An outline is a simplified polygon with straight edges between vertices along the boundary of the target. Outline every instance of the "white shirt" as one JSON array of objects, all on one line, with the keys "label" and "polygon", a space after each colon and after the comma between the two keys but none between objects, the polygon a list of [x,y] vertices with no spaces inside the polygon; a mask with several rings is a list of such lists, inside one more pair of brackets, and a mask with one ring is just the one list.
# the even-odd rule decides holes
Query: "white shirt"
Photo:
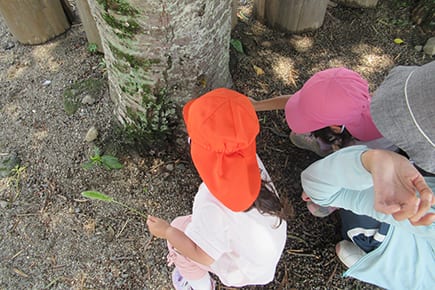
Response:
[{"label": "white shirt", "polygon": [[[245,212],[234,212],[227,208],[212,195],[204,183],[202,183],[195,197],[193,206],[192,221],[186,229],[185,234],[216,261],[210,267],[223,283],[228,286],[263,285],[273,281],[276,267],[285,245],[286,239],[286,224],[284,220],[279,226],[279,219],[274,216],[261,214],[255,209]],[[260,159],[258,159],[263,177],[270,179]]]}]

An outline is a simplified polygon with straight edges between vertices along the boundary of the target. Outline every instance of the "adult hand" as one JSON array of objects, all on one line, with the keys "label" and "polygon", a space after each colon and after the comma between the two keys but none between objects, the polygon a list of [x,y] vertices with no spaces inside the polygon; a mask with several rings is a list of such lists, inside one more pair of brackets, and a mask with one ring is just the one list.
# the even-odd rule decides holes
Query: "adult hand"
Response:
[{"label": "adult hand", "polygon": [[149,215],[146,222],[149,229],[150,233],[159,238],[167,239],[166,238],[166,234],[167,230],[170,226],[170,224],[166,221],[157,217],[156,217]]},{"label": "adult hand", "polygon": [[[394,152],[382,150],[369,150],[362,155],[362,161],[365,167],[372,175],[374,185],[375,197],[375,210],[391,215],[398,221],[408,219],[414,225],[429,225],[435,221],[435,213],[427,213],[431,206],[435,204],[435,198],[432,191],[416,168],[404,157]],[[419,197],[415,192],[419,192]]]}]

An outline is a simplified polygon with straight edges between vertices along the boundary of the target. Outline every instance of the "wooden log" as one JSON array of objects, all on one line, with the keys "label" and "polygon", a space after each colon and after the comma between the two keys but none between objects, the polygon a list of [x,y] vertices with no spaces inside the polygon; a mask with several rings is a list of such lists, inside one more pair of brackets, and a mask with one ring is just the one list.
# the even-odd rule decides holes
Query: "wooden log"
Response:
[{"label": "wooden log", "polygon": [[9,30],[18,41],[24,44],[40,44],[59,35],[67,30],[71,26],[64,12],[61,2],[57,0],[0,0],[0,12],[2,15]]},{"label": "wooden log", "polygon": [[373,8],[377,6],[378,0],[336,0],[332,1],[346,6],[352,7],[363,8]]},{"label": "wooden log", "polygon": [[99,32],[97,28],[95,20],[91,13],[90,7],[88,1],[89,0],[76,0],[76,5],[78,12],[80,18],[87,37],[88,43],[93,43],[97,45],[97,50],[103,54],[103,48]]},{"label": "wooden log", "polygon": [[273,28],[283,30],[290,32],[299,32],[315,30],[322,26],[329,0],[255,0],[255,9],[257,17],[259,21]]}]

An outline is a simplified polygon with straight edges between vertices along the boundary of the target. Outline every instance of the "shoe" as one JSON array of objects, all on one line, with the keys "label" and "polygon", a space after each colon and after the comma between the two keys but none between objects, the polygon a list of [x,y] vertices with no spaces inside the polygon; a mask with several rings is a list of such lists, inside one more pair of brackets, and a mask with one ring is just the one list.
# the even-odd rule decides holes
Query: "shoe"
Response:
[{"label": "shoe", "polygon": [[307,203],[307,207],[311,214],[317,217],[318,217],[322,218],[328,216],[333,212],[337,210],[339,208],[333,207],[323,207],[318,205],[311,201],[308,201]]},{"label": "shoe", "polygon": [[343,240],[336,244],[335,250],[336,248],[336,253],[339,258],[341,262],[349,268],[355,264],[359,259],[363,257],[366,253],[356,245],[351,242],[347,240]]},{"label": "shoe", "polygon": [[302,149],[306,149],[311,151],[315,153],[320,157],[324,157],[332,152],[332,148],[331,150],[326,150],[326,151],[321,149],[316,137],[311,134],[298,134],[291,132],[290,135],[290,139],[293,144],[297,147]]},{"label": "shoe", "polygon": [[[172,273],[172,277],[173,285],[176,290],[193,290],[193,289],[188,282],[180,273],[176,267],[175,267]],[[216,282],[214,279],[210,278],[211,282],[211,289],[213,289],[214,290],[216,286]]]},{"label": "shoe", "polygon": [[173,271],[172,272],[172,279],[173,285],[176,290],[193,290],[193,289],[189,284],[187,280],[181,275],[176,267],[175,267]]}]

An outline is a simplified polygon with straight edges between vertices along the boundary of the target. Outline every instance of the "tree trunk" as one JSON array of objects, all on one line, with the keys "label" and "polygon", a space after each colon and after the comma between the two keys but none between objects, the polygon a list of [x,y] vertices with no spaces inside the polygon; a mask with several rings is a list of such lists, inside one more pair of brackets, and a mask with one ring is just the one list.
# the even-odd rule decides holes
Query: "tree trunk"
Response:
[{"label": "tree trunk", "polygon": [[5,20],[5,22],[13,36],[20,42],[24,44],[38,44],[43,43],[52,38],[66,31],[71,26],[65,14],[60,0],[0,0],[0,12]]},{"label": "tree trunk", "polygon": [[255,0],[255,9],[257,17],[260,21],[266,24],[270,27],[290,32],[296,32],[311,31],[319,28],[323,23],[327,7],[329,0]]},{"label": "tree trunk", "polygon": [[343,5],[351,7],[364,8],[373,8],[377,6],[378,0],[335,0],[333,1]]},{"label": "tree trunk", "polygon": [[168,119],[175,117],[174,108],[169,104],[174,102],[180,105],[216,87],[230,87],[232,82],[229,70],[229,48],[231,28],[231,0],[152,0],[148,1],[138,0],[89,0],[90,7],[100,33],[107,66],[111,98],[115,101],[117,119],[124,125],[158,132],[166,130]]},{"label": "tree trunk", "polygon": [[92,44],[92,43],[96,45],[99,52],[103,52],[103,49],[99,32],[96,25],[95,20],[92,15],[90,9],[88,2],[88,0],[76,0],[76,4],[79,16],[84,28],[88,42],[88,43]]}]

